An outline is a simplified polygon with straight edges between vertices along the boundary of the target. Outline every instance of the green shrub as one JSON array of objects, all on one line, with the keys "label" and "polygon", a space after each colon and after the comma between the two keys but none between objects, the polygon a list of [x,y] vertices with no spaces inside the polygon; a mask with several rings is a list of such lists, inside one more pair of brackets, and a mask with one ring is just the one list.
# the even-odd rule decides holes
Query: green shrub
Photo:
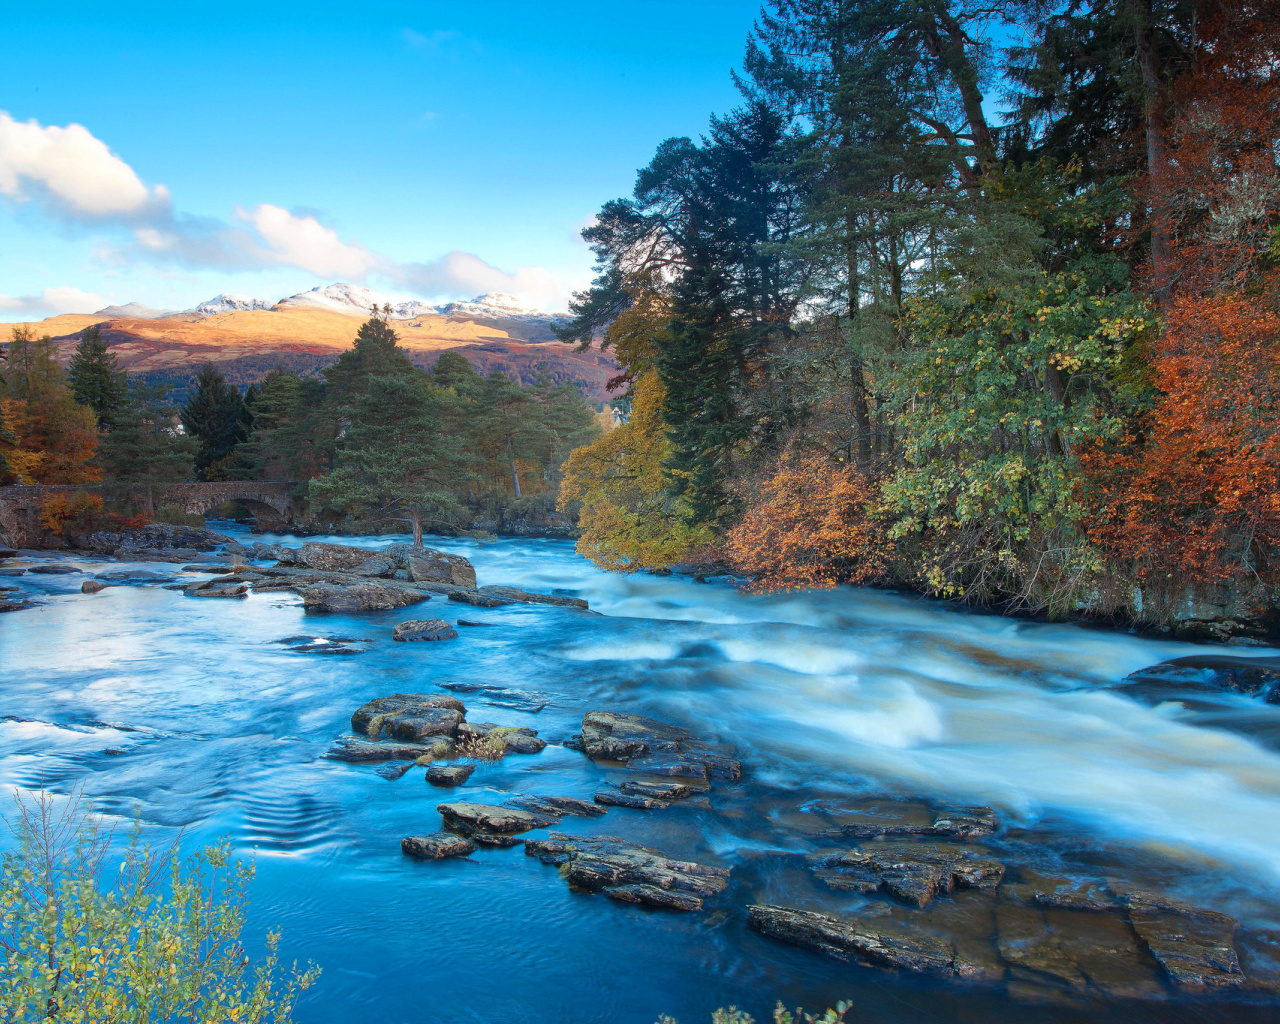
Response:
[{"label": "green shrub", "polygon": [[204,516],[197,514],[187,513],[182,506],[172,503],[167,503],[158,507],[152,517],[153,521],[170,525],[200,528],[205,526]]},{"label": "green shrub", "polygon": [[[772,1017],[774,1024],[844,1024],[846,1014],[852,1005],[843,1001],[836,1004],[835,1009],[828,1009],[820,1014],[806,1013],[801,1007],[791,1012],[779,1001],[775,1006]],[[755,1024],[754,1018],[734,1006],[715,1010],[712,1015],[712,1024]],[[655,1024],[679,1024],[676,1019],[663,1014]]]},{"label": "green shrub", "polygon": [[253,966],[241,943],[252,867],[231,859],[226,841],[180,860],[172,847],[160,855],[141,843],[136,828],[121,856],[112,832],[86,812],[78,795],[62,803],[44,792],[17,797],[17,813],[6,820],[18,848],[0,858],[0,1021],[55,1019],[61,1024],[178,1022],[232,1024],[288,1024],[299,993],[311,985],[320,972],[313,965],[300,972],[295,964],[282,979],[278,977],[278,931],[267,934],[265,957]]}]

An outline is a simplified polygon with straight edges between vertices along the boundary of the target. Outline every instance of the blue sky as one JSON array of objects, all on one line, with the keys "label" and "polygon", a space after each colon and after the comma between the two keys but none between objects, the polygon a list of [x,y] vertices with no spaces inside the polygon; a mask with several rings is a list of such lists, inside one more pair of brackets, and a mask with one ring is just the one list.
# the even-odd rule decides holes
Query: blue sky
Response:
[{"label": "blue sky", "polygon": [[711,115],[738,102],[728,72],[739,63],[759,0],[506,3],[259,3],[9,5],[0,75],[0,319],[13,320],[131,300],[180,309],[225,290],[272,300],[332,280],[355,280],[391,294],[445,299],[503,290],[548,309],[590,278],[590,256],[576,233],[604,200],[630,192],[636,170],[666,136],[700,133]]}]

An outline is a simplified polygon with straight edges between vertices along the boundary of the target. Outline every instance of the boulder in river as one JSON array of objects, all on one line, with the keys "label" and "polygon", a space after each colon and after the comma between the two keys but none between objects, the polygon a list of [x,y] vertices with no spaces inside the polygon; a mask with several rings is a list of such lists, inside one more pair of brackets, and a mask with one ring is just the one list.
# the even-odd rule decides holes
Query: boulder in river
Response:
[{"label": "boulder in river", "polygon": [[355,737],[342,737],[322,756],[327,759],[355,763],[376,763],[386,761],[420,761],[424,758],[433,759],[448,753],[435,743],[399,743],[386,741],[378,742],[359,739]]},{"label": "boulder in river", "polygon": [[367,702],[355,711],[351,718],[351,731],[374,739],[384,734],[395,739],[413,742],[420,742],[432,736],[454,736],[465,717],[466,709],[462,702],[448,694],[395,694]]},{"label": "boulder in river", "polygon": [[502,753],[539,754],[547,745],[546,741],[538,737],[537,731],[527,727],[509,727],[497,725],[493,723],[462,723],[458,729],[459,741],[473,741],[492,737],[501,739],[503,744]]},{"label": "boulder in river", "polygon": [[946,894],[960,886],[993,889],[999,885],[1004,875],[1004,866],[998,861],[982,855],[984,851],[946,844],[917,841],[883,841],[867,843],[856,849],[816,858],[818,875],[831,888],[869,893],[882,889],[907,902],[923,907],[937,896]]},{"label": "boulder in river", "polygon": [[544,864],[559,866],[562,875],[572,887],[613,896],[618,899],[672,909],[701,910],[705,898],[722,892],[728,887],[729,869],[670,858],[660,851],[636,845],[620,838],[608,836],[586,837],[552,832],[547,840],[525,840],[525,855],[538,857]]},{"label": "boulder in river", "polygon": [[62,564],[40,564],[31,566],[26,570],[32,574],[59,575],[79,574],[85,571],[79,567]]},{"label": "boulder in river", "polygon": [[582,734],[564,745],[584,751],[592,760],[623,761],[629,769],[654,775],[704,780],[711,779],[736,780],[742,777],[742,765],[735,759],[711,752],[690,731],[646,717],[606,711],[592,711],[583,716]]},{"label": "boulder in river", "polygon": [[95,594],[107,588],[108,584],[103,583],[92,579],[83,581],[81,588],[81,592],[87,594]]},{"label": "boulder in river", "polygon": [[441,619],[428,619],[426,620],[407,620],[396,625],[393,631],[393,640],[398,641],[436,641],[458,638],[457,630]]},{"label": "boulder in river", "polygon": [[25,601],[13,601],[0,599],[0,613],[10,612],[27,609],[34,606],[30,603]]},{"label": "boulder in river", "polygon": [[430,595],[408,587],[364,582],[345,585],[318,583],[298,587],[307,611],[346,612],[380,611],[396,609],[428,600]]},{"label": "boulder in river", "polygon": [[456,787],[464,784],[475,771],[475,764],[444,764],[436,762],[429,765],[426,774],[426,781],[434,785],[445,787]]},{"label": "boulder in river", "polygon": [[442,832],[424,836],[404,837],[401,842],[402,853],[420,859],[435,860],[460,856],[467,856],[475,852],[477,846],[469,840],[452,833]]},{"label": "boulder in river", "polygon": [[516,834],[558,823],[559,817],[555,815],[537,814],[519,809],[466,802],[441,804],[437,806],[447,829],[464,833],[479,832],[483,833]]},{"label": "boulder in river", "polygon": [[[147,557],[158,553],[171,556],[177,552],[190,552],[190,556],[176,560],[193,561],[199,552],[210,552],[220,546],[232,542],[231,538],[210,529],[158,523],[152,523],[145,526],[118,532],[104,531],[72,538],[72,543],[79,548],[105,553],[113,553],[120,558],[134,560],[151,560]],[[175,560],[168,557],[160,560]]]},{"label": "boulder in river", "polygon": [[891,931],[882,919],[837,918],[826,914],[771,905],[755,905],[748,908],[749,919],[752,926],[761,933],[776,939],[836,956],[851,958],[869,965],[909,972],[953,976],[963,973],[953,946],[937,938],[913,931],[895,923]]}]

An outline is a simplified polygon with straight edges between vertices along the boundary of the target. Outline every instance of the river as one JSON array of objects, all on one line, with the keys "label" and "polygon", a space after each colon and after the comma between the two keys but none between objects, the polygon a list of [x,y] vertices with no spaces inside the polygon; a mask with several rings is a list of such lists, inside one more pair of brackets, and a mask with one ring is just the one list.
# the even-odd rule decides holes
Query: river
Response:
[{"label": "river", "polygon": [[[294,594],[258,593],[241,600],[197,600],[157,587],[118,587],[82,596],[79,575],[11,578],[43,604],[0,617],[0,782],[11,787],[83,788],[100,812],[141,817],[157,840],[181,827],[186,845],[227,837],[258,866],[249,929],[283,928],[283,957],[316,961],[325,972],[296,1012],[300,1023],[506,1021],[649,1024],[664,1012],[694,1024],[731,1002],[764,1019],[776,997],[814,1009],[842,998],[854,1001],[856,1021],[1080,1021],[1081,1004],[1040,992],[904,979],[777,943],[747,929],[743,906],[758,901],[837,910],[853,897],[819,891],[798,856],[815,849],[812,833],[905,799],[991,804],[1004,823],[998,853],[1024,877],[1120,877],[1235,916],[1245,925],[1250,963],[1263,964],[1280,932],[1280,707],[1230,693],[1163,694],[1121,683],[1132,670],[1209,648],[1106,631],[973,614],[913,597],[863,589],[760,597],[685,578],[601,573],[561,541],[427,542],[472,559],[480,581],[584,596],[595,614],[549,607],[462,608],[437,598],[415,610],[361,615],[306,615]],[[606,770],[558,744],[594,709],[624,710],[687,726],[734,744],[746,770],[743,783],[718,785],[711,798],[657,812],[613,809],[606,819],[565,819],[563,830],[620,835],[672,853],[733,867],[733,886],[703,914],[660,913],[569,890],[555,871],[514,849],[482,850],[469,859],[422,863],[401,856],[399,838],[439,830],[435,804],[454,797],[494,803],[515,792],[591,797]],[[435,690],[444,682],[487,685],[488,692],[459,692],[473,720],[534,727],[552,746],[481,768],[458,794],[424,784],[421,767],[392,782],[368,766],[322,759],[356,707],[377,695]],[[1273,1020],[1265,999],[1165,997],[1088,1003],[1089,1021]],[[392,644],[391,626],[407,617],[478,621],[450,643]],[[276,641],[300,633],[371,639],[370,650],[353,657],[291,652]],[[69,559],[91,573],[120,565]]]}]

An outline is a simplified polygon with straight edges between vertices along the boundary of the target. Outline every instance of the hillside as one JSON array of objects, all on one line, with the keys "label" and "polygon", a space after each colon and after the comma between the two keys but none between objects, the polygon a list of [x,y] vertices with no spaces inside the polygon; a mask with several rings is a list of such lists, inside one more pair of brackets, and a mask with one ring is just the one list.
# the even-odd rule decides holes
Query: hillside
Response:
[{"label": "hillside", "polygon": [[[107,317],[97,314],[66,314],[34,322],[0,325],[0,338],[7,338],[11,327],[27,326],[37,335],[50,335],[58,341],[60,358],[68,360],[85,328],[98,323],[122,368],[149,381],[183,388],[205,362],[216,364],[234,382],[246,385],[278,365],[305,374],[316,373],[349,347],[365,314],[358,306],[326,306],[296,301],[294,296],[268,309],[240,309],[206,316],[194,311],[169,314],[161,318]],[[459,311],[446,314],[431,312],[396,320],[394,326],[416,364],[430,367],[445,349],[459,349],[483,374],[497,369],[530,384],[543,372],[558,381],[574,381],[593,401],[608,398],[604,383],[618,372],[614,359],[597,351],[581,352],[554,340],[547,317],[512,309],[512,316],[502,316],[503,308],[475,303],[452,304]]]}]

